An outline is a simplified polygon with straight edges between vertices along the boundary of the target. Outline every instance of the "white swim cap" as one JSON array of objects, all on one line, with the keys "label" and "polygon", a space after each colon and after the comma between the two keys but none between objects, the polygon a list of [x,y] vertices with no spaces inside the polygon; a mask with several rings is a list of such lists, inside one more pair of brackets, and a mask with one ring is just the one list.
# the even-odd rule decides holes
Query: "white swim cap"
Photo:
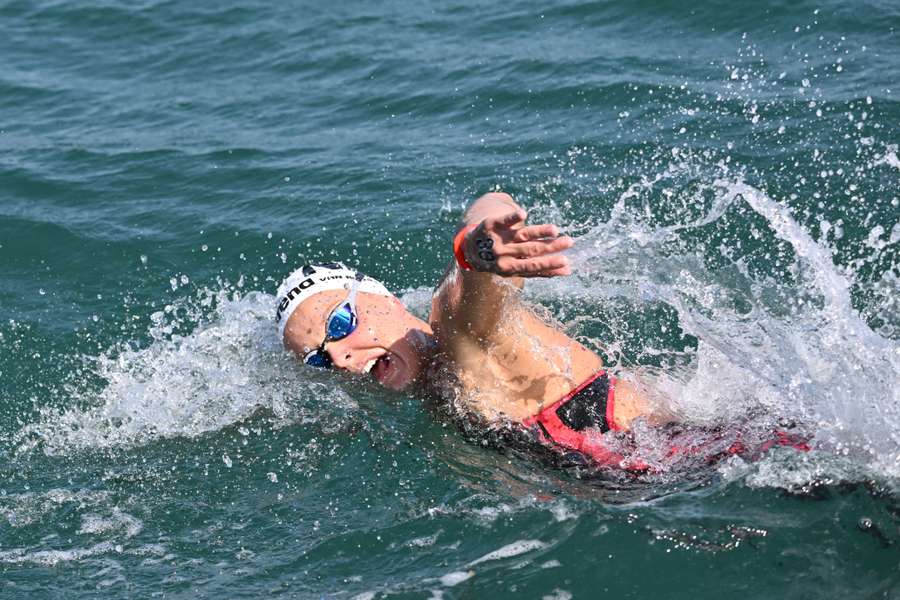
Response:
[{"label": "white swim cap", "polygon": [[[291,315],[303,301],[320,292],[339,289],[349,289],[350,285],[358,276],[358,272],[347,267],[341,263],[325,263],[319,264],[305,265],[290,274],[279,287],[277,293],[278,301],[276,315],[276,320],[279,330],[279,337],[283,340],[285,327]],[[386,296],[393,296],[382,284],[369,276],[363,276],[360,282],[359,291]]]}]

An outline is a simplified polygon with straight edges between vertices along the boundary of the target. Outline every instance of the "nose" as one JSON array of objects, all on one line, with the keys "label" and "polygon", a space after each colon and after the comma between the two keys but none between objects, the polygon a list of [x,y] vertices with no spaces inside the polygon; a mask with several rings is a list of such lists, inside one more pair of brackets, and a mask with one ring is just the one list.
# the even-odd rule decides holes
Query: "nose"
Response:
[{"label": "nose", "polygon": [[359,371],[352,351],[339,342],[331,342],[326,344],[325,349],[335,367],[341,370],[356,372]]}]

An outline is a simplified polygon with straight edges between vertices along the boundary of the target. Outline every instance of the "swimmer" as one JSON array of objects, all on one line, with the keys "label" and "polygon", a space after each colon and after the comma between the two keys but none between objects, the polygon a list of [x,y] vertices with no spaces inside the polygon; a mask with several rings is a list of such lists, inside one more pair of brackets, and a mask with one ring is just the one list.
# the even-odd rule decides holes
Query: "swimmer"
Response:
[{"label": "swimmer", "polygon": [[573,272],[565,252],[574,242],[553,224],[526,225],[526,212],[506,193],[488,193],[471,204],[453,241],[453,257],[434,293],[428,322],[415,317],[379,282],[336,263],[304,266],[291,274],[279,288],[276,316],[282,343],[309,367],[333,369],[362,377],[371,377],[385,387],[440,399],[487,427],[526,432],[535,442],[563,453],[579,453],[599,465],[642,471],[647,467],[640,461],[630,461],[609,448],[603,435],[609,431],[626,433],[638,416],[656,426],[670,420],[664,411],[652,408],[634,375],[610,374],[597,354],[539,316],[521,300],[519,293],[528,277],[565,277]]}]

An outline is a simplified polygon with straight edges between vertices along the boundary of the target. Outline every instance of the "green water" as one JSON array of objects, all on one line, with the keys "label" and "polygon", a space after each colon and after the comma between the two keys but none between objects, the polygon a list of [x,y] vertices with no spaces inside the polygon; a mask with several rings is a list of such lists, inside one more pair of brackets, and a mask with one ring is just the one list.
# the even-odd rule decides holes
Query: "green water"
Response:
[{"label": "green water", "polygon": [[[0,2],[0,579],[1,598],[692,598],[900,598],[900,190],[899,10],[895,2],[767,4],[649,2],[478,3],[218,4],[87,2]],[[711,469],[634,481],[550,466],[524,453],[485,447],[418,401],[362,382],[305,370],[281,350],[274,328],[274,289],[295,266],[309,260],[340,259],[382,279],[418,315],[427,312],[431,289],[450,257],[450,240],[466,202],[493,188],[511,192],[536,221],[554,221],[576,238],[571,278],[530,283],[524,295],[616,366],[640,371],[689,423],[726,423],[754,414],[802,423],[815,434],[812,453],[777,450],[754,464],[732,458]]]}]

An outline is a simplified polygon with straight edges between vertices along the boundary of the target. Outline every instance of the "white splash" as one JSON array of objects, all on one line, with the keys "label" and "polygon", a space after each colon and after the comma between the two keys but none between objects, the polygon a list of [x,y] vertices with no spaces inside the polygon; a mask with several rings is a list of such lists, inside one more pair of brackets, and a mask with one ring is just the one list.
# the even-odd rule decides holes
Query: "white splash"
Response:
[{"label": "white splash", "polygon": [[180,316],[185,308],[175,303],[152,316],[151,343],[144,348],[113,351],[96,359],[95,373],[106,383],[103,389],[73,392],[73,402],[64,410],[44,407],[40,419],[22,428],[13,438],[18,453],[38,448],[49,454],[65,454],[75,450],[137,445],[159,438],[200,435],[248,418],[262,407],[286,422],[320,418],[308,414],[303,398],[328,397],[330,407],[351,407],[355,405],[346,392],[323,381],[318,381],[280,348],[272,321],[273,296],[254,291],[242,296],[208,292],[202,303],[217,307],[203,315]]},{"label": "white splash", "polygon": [[[632,304],[666,306],[676,311],[680,330],[698,339],[696,350],[681,354],[669,350],[623,349],[613,355],[666,355],[675,363],[690,366],[669,371],[646,369],[637,376],[651,384],[651,393],[667,400],[669,409],[691,423],[706,424],[741,418],[751,411],[796,420],[814,428],[817,449],[845,456],[881,476],[900,478],[900,344],[873,331],[854,308],[847,274],[835,265],[829,249],[809,235],[784,205],[742,181],[722,178],[696,192],[696,205],[712,200],[703,216],[668,226],[652,226],[636,215],[642,208],[632,206],[636,198],[655,184],[658,178],[631,187],[620,196],[610,219],[579,238],[571,255],[577,276],[532,283],[528,294],[535,299],[559,301],[575,308],[618,301]],[[761,216],[774,237],[790,246],[788,271],[795,282],[751,276],[749,265],[737,260],[713,272],[702,263],[697,252],[671,251],[672,244],[683,232],[708,225],[737,208]],[[603,340],[597,346],[617,349],[616,340]]]}]

